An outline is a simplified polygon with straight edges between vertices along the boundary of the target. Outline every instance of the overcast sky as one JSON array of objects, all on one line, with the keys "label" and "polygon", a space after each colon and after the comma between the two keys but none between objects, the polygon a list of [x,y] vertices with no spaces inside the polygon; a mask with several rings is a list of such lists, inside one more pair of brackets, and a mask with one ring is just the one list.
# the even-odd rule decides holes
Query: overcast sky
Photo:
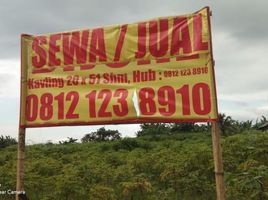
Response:
[{"label": "overcast sky", "polygon": [[[213,12],[212,21],[213,47],[216,64],[215,68],[218,97],[219,111],[231,115],[234,119],[245,120],[255,120],[263,115],[268,117],[268,30],[267,22],[268,16],[268,0],[262,0],[255,1],[249,0],[224,0],[220,1],[194,0],[106,0],[48,0],[44,1],[34,0],[1,0],[0,11],[0,109],[0,134],[17,137],[19,105],[20,46],[20,33],[37,34],[65,31],[76,29],[89,28],[116,24],[129,23],[153,18],[161,16],[178,15],[195,12],[205,6],[209,6]],[[27,135],[26,139],[28,143],[37,143],[51,140],[55,142],[69,137],[80,138],[87,133],[101,127],[99,126],[86,126],[82,127],[68,127],[27,129]],[[125,136],[134,136],[140,125],[119,125],[117,126],[105,126],[106,128],[117,129]]]}]

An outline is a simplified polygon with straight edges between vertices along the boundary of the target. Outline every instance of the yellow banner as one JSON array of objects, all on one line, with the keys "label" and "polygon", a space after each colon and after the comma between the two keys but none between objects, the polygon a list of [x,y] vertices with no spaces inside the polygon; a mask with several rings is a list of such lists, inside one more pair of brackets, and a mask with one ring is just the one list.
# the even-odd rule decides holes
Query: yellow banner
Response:
[{"label": "yellow banner", "polygon": [[22,51],[21,60],[22,64],[21,107],[20,125],[24,127],[36,127],[70,125],[153,122],[212,121],[217,118],[217,107],[210,31],[209,12],[207,7],[195,13],[181,16],[165,17],[137,23],[100,28],[34,36],[30,35],[22,35]]}]

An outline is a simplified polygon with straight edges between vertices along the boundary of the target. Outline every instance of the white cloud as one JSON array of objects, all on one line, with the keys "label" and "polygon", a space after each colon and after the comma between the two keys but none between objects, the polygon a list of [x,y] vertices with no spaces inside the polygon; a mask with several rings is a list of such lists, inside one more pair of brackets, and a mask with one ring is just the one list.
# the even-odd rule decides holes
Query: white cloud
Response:
[{"label": "white cloud", "polygon": [[19,97],[20,87],[20,65],[19,61],[15,60],[11,60],[7,59],[8,60],[1,60],[0,58],[0,97]]},{"label": "white cloud", "polygon": [[[6,116],[1,118],[1,132],[16,135],[18,122],[17,111],[19,99],[20,53],[20,33],[36,34],[71,30],[75,29],[133,22],[160,16],[177,15],[195,11],[205,6],[210,6],[213,12],[212,23],[214,57],[216,61],[216,77],[219,105],[220,111],[239,119],[254,119],[263,115],[267,116],[268,92],[267,86],[268,64],[267,55],[268,29],[266,25],[268,1],[260,0],[253,2],[249,0],[199,1],[194,0],[184,1],[167,0],[164,2],[160,0],[141,0],[131,1],[125,0],[103,1],[98,0],[80,1],[73,0],[59,1],[42,1],[30,0],[26,2],[17,0],[12,1],[2,0],[0,10],[0,23],[2,27],[0,31],[0,97],[1,102],[0,109],[6,111]],[[100,126],[93,126],[89,127],[62,127],[49,129],[45,128],[39,129],[29,129],[27,139],[36,142],[44,142],[48,140],[58,141],[68,137],[80,138],[87,132],[95,130]],[[139,125],[122,125],[118,126],[105,126],[109,128],[118,129],[125,135],[133,135],[139,129]]]}]

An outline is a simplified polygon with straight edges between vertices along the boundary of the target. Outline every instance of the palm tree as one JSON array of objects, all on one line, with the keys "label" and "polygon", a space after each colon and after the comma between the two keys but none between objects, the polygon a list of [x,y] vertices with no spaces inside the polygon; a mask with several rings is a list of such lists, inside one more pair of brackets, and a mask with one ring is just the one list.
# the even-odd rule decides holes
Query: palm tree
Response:
[{"label": "palm tree", "polygon": [[268,122],[266,117],[264,116],[262,116],[260,120],[260,121],[257,119],[255,124],[253,126],[254,129],[258,129],[266,123]]},{"label": "palm tree", "polygon": [[223,113],[220,113],[218,118],[219,122],[218,120],[219,125],[222,135],[224,135],[229,134],[234,132],[236,128],[235,127],[235,120],[232,119],[231,116],[227,116]]}]

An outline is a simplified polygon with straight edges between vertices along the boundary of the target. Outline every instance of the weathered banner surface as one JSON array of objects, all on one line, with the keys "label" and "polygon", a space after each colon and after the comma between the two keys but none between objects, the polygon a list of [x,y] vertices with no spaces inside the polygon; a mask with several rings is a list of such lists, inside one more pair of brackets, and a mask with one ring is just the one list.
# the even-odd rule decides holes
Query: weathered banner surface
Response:
[{"label": "weathered banner surface", "polygon": [[217,108],[210,29],[209,9],[205,8],[195,13],[181,16],[165,17],[137,23],[59,33],[34,36],[30,35],[22,35],[22,76],[21,113],[20,126],[25,127],[35,127],[69,125],[151,122],[210,121],[217,119]]}]

